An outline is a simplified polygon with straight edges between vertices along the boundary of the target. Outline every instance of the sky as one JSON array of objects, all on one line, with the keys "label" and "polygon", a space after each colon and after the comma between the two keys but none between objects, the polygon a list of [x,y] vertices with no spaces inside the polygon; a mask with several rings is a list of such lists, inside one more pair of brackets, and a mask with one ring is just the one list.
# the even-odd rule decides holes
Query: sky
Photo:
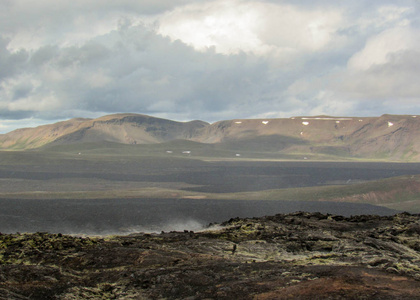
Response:
[{"label": "sky", "polygon": [[0,0],[0,134],[18,128],[35,126],[78,117],[92,118],[119,112],[138,113],[180,121],[201,120],[212,122],[222,120],[244,118],[285,118],[295,116],[331,115],[336,116],[378,116],[384,114],[420,114],[420,1],[355,0],[351,1],[321,0],[194,0]]}]

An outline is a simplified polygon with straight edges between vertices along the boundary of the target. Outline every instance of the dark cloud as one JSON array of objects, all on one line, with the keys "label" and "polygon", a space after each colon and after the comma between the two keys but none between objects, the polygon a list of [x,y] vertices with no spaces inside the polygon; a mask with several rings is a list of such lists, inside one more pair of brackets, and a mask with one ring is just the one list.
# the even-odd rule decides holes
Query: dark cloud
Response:
[{"label": "dark cloud", "polygon": [[23,50],[13,53],[12,53],[7,49],[8,41],[0,36],[0,80],[14,75],[22,69],[28,59],[28,53]]},{"label": "dark cloud", "polygon": [[[180,42],[172,42],[168,39],[143,26],[137,26],[121,31],[114,31],[79,47],[74,46],[65,48],[48,46],[35,51],[28,61],[27,71],[34,78],[40,79],[40,86],[35,88],[40,92],[54,91],[61,108],[68,110],[112,112],[119,111],[129,111],[147,113],[165,113],[169,111],[188,117],[198,115],[202,118],[217,115],[220,111],[230,110],[234,111],[237,107],[255,105],[264,110],[262,101],[258,105],[260,89],[265,86],[273,85],[273,80],[267,80],[270,71],[265,61],[254,56],[243,54],[226,56],[215,53],[213,51],[199,52]],[[12,88],[16,99],[29,96],[36,89],[26,82],[19,82]],[[45,112],[50,113],[47,105]],[[278,87],[283,83],[277,82]]]},{"label": "dark cloud", "polygon": [[[224,119],[254,117],[279,117],[315,114],[349,115],[415,112],[418,108],[418,83],[420,54],[417,50],[420,45],[415,37],[418,31],[418,7],[411,1],[374,2],[356,1],[351,3],[332,1],[236,1],[243,11],[264,12],[260,5],[273,4],[274,13],[265,16],[263,28],[255,28],[235,14],[234,6],[224,6],[222,1],[131,1],[34,1],[17,0],[0,2],[0,129],[5,130],[1,120],[34,118],[50,120],[89,116],[118,112],[136,112],[182,120],[200,119],[210,121]],[[202,21],[194,15],[197,10],[204,17],[224,16],[241,22],[240,33],[253,40],[243,49],[237,47],[230,52],[230,36],[241,41],[242,36],[222,31],[232,29],[221,20],[217,20],[217,29],[205,24],[206,34],[216,34],[215,42],[226,43],[222,48],[211,45],[197,49],[192,42],[205,32],[182,31],[184,27]],[[307,36],[305,28],[279,28],[286,25],[276,19],[275,9],[282,9],[281,5],[287,5],[300,26],[307,26],[313,33]],[[172,37],[165,36],[159,28],[171,28],[171,21],[179,27]],[[373,46],[388,49],[381,61],[374,57]],[[394,29],[405,34],[386,34]],[[405,47],[388,46],[399,42]],[[183,37],[191,32],[198,36]],[[228,10],[218,15],[220,9]],[[188,23],[190,17],[195,23]]]}]

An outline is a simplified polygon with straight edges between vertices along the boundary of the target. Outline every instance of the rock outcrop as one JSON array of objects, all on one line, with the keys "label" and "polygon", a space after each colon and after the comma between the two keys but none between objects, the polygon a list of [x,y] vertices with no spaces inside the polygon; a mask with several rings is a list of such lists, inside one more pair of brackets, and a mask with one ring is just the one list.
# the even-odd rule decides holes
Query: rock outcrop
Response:
[{"label": "rock outcrop", "polygon": [[355,216],[347,218],[341,216],[299,212],[291,214],[247,219],[233,219],[218,225],[213,225],[203,232],[172,232],[157,234],[134,234],[129,236],[81,237],[45,233],[0,235],[0,299],[420,299],[420,215],[401,214],[386,217],[372,216]]}]

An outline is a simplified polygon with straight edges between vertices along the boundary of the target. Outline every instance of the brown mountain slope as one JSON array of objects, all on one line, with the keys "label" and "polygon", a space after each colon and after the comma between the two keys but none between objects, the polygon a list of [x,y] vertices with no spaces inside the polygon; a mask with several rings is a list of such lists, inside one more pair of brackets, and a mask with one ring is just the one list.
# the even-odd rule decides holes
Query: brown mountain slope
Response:
[{"label": "brown mountain slope", "polygon": [[0,135],[0,149],[22,150],[27,149],[36,148],[54,141],[58,138],[62,136],[86,127],[92,121],[89,119],[73,119],[53,124],[44,125],[33,128],[24,128],[15,130],[6,134]]},{"label": "brown mountain slope", "polygon": [[[420,118],[413,116],[384,115],[380,117],[355,118],[322,116],[314,117],[296,117],[288,119],[264,119],[223,121],[214,123],[204,128],[199,141],[212,143],[237,144],[252,141],[264,148],[271,147],[266,143],[271,140],[272,151],[278,150],[282,152],[321,153],[346,156],[416,160],[420,160]],[[279,138],[289,143],[280,147],[278,142]]]},{"label": "brown mountain slope", "polygon": [[201,121],[179,122],[136,114],[117,114],[94,119],[75,119],[50,125],[41,126],[36,128],[20,129],[0,136],[0,149],[26,149],[35,148],[45,145],[106,141],[127,144],[152,144],[175,140],[190,140],[201,143],[216,144],[223,148],[238,151],[251,151],[265,153],[331,155],[341,157],[351,157],[414,161],[420,161],[420,117],[407,115],[384,115],[380,117],[332,117],[328,116],[300,117],[277,119],[241,119],[222,121],[210,124]]},{"label": "brown mountain slope", "polygon": [[158,143],[178,139],[189,139],[193,137],[198,129],[209,124],[202,121],[180,122],[157,118],[145,115],[135,114],[116,114],[104,116],[96,119],[73,119],[66,121],[34,128],[29,128],[19,129],[0,136],[0,149],[28,149],[37,148],[49,144],[60,144],[75,143],[107,141],[128,144],[143,144]]},{"label": "brown mountain slope", "polygon": [[208,125],[208,123],[202,121],[180,122],[157,118],[145,115],[133,114],[117,114],[102,117],[95,119],[87,126],[71,133],[62,136],[53,142],[57,144],[80,142],[97,142],[104,141],[121,143],[126,144],[151,144],[180,139],[190,139],[196,135],[197,130]]}]

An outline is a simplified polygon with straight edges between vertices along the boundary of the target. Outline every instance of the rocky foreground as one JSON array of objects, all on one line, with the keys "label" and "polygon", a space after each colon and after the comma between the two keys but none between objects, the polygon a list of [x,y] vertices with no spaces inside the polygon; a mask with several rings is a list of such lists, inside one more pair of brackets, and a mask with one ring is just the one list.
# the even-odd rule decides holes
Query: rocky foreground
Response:
[{"label": "rocky foreground", "polygon": [[190,231],[95,238],[86,238],[57,234],[40,233],[28,234],[0,234],[0,299],[420,299],[420,215],[400,214],[388,217],[370,216],[345,217],[301,212],[291,214],[249,219],[232,219],[218,226],[212,226],[206,231],[194,233]]}]

